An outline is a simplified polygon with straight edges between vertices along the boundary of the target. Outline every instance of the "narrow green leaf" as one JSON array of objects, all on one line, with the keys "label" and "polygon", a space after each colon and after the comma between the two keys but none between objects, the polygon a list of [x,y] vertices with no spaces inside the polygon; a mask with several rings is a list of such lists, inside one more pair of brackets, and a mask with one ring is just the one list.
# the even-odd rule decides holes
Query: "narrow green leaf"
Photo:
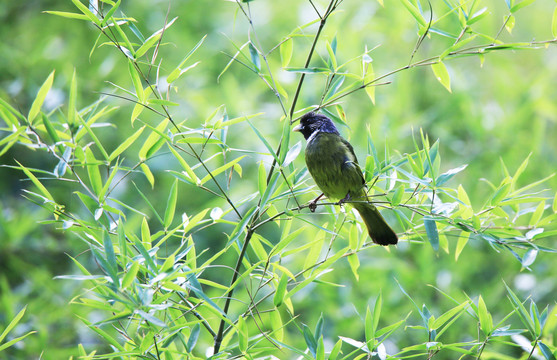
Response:
[{"label": "narrow green leaf", "polygon": [[88,21],[89,17],[83,14],[67,12],[57,11],[43,11],[43,13],[45,13],[62,17],[67,18],[82,20],[84,20]]},{"label": "narrow green leaf", "polygon": [[543,202],[540,202],[536,208],[536,209],[532,215],[532,216],[529,222],[529,225],[534,227],[535,226],[537,225],[541,218],[545,209],[545,201],[541,201]]},{"label": "narrow green leaf", "polygon": [[171,188],[164,217],[164,225],[165,229],[169,227],[173,221],[177,202],[178,186],[178,181],[176,178]]},{"label": "narrow green leaf", "polygon": [[368,348],[369,349],[374,349],[375,345],[375,329],[373,328],[372,321],[372,315],[368,305],[366,309],[366,313],[364,322],[365,324],[365,329],[364,327],[366,343]]},{"label": "narrow green leaf", "polygon": [[[460,315],[467,310],[469,304],[468,300],[462,303],[449,310],[437,318],[433,323],[431,327],[432,329],[436,330],[440,328],[446,324],[450,324],[450,320],[456,320]],[[440,332],[438,336],[442,333]]]},{"label": "narrow green leaf", "polygon": [[314,358],[316,357],[317,343],[317,342],[311,331],[307,325],[303,324],[303,334],[306,344],[307,345],[310,352],[313,356]]},{"label": "narrow green leaf", "polygon": [[448,170],[448,171],[442,174],[438,177],[436,181],[436,185],[439,186],[443,185],[445,183],[458,173],[464,170],[467,166],[467,163],[456,168]]},{"label": "narrow green leaf", "polygon": [[38,115],[46,97],[48,93],[52,86],[54,77],[55,71],[52,71],[47,78],[40,88],[35,99],[32,104],[27,118],[28,124],[32,124],[34,120]]},{"label": "narrow green leaf", "polygon": [[106,14],[104,17],[104,19],[101,24],[103,26],[105,26],[108,21],[115,21],[112,18],[113,15],[119,7],[121,3],[121,0],[118,0],[113,6]]},{"label": "narrow green leaf", "polygon": [[125,150],[133,144],[142,133],[145,128],[145,126],[143,126],[137,130],[134,134],[126,138],[125,141],[120,144],[109,156],[108,161],[111,162],[124,152]]},{"label": "narrow green leaf", "polygon": [[527,328],[531,334],[535,336],[535,330],[533,322],[523,304],[512,290],[505,284],[508,294],[509,299],[514,308],[517,312],[522,322]]},{"label": "narrow green leaf", "polygon": [[426,27],[427,23],[425,19],[417,7],[412,4],[409,0],[400,0],[421,27]]},{"label": "narrow green leaf", "polygon": [[9,341],[3,344],[0,344],[0,352],[9,347],[21,341],[28,336],[33,334],[37,332],[35,331],[32,331],[28,332],[22,336],[12,339]]},{"label": "narrow green leaf", "polygon": [[439,62],[431,65],[431,67],[436,78],[449,92],[451,92],[450,79],[450,77],[446,67],[443,62]]},{"label": "narrow green leaf", "polygon": [[147,102],[149,105],[153,105],[172,106],[179,106],[179,104],[178,103],[163,99],[148,99]]},{"label": "narrow green leaf", "polygon": [[467,25],[471,25],[477,22],[486,16],[489,15],[488,9],[486,6],[475,13],[470,17],[469,18],[467,22]]},{"label": "narrow green leaf", "polygon": [[52,196],[49,192],[28,168],[25,167],[20,163],[16,160],[15,160],[19,167],[33,183],[37,187],[44,197],[53,202],[54,202],[54,200]]},{"label": "narrow green leaf", "polygon": [[100,21],[85,5],[80,2],[80,0],[72,0],[72,1],[77,8],[94,23],[99,26],[102,25]]},{"label": "narrow green leaf", "polygon": [[298,141],[295,145],[290,148],[286,154],[284,161],[282,165],[283,167],[287,167],[292,161],[294,161],[299,154],[302,148],[302,142]]},{"label": "narrow green leaf", "polygon": [[211,171],[211,173],[207,175],[203,178],[200,181],[200,185],[204,184],[204,183],[223,172],[230,168],[236,164],[246,156],[244,155],[243,155],[231,161],[216,169]]},{"label": "narrow green leaf", "polygon": [[293,40],[292,38],[288,38],[282,42],[280,46],[281,66],[285,69],[289,64],[291,60],[293,52]]},{"label": "narrow green leaf", "polygon": [[187,163],[183,157],[175,150],[173,146],[168,146],[175,157],[180,163],[180,164],[185,171],[186,173],[194,184],[198,184],[199,180],[197,176],[193,170]]},{"label": "narrow green leaf", "polygon": [[243,217],[240,222],[238,222],[235,228],[230,235],[230,238],[227,243],[227,247],[238,239],[245,229],[247,225],[255,213],[258,208],[259,207],[255,206],[248,210],[248,211]]},{"label": "narrow green leaf", "polygon": [[144,216],[141,225],[141,240],[144,245],[148,251],[151,247],[151,243],[152,243],[150,231],[147,219]]},{"label": "narrow green leaf", "polygon": [[266,170],[263,161],[261,161],[258,168],[258,188],[260,195],[264,195],[267,186],[266,179]]},{"label": "narrow green leaf", "polygon": [[125,353],[126,349],[121,345],[119,340],[117,340],[114,338],[108,333],[103,330],[98,326],[93,325],[92,323],[85,318],[78,315],[77,316],[87,326],[98,335],[105,341],[116,349],[120,351]]},{"label": "narrow green leaf", "polygon": [[1,343],[4,339],[10,332],[19,322],[24,315],[27,307],[26,305],[10,322],[6,328],[5,328],[0,336],[0,341]]},{"label": "narrow green leaf", "polygon": [[273,302],[275,306],[275,307],[279,307],[282,305],[286,292],[288,281],[288,276],[284,273],[283,273],[280,279],[278,284],[273,298]]},{"label": "narrow green leaf", "polygon": [[89,146],[85,150],[86,159],[87,163],[87,171],[89,178],[90,183],[92,187],[94,193],[98,196],[102,188],[103,188],[101,175],[99,167],[100,162],[99,164]]},{"label": "narrow green leaf", "polygon": [[46,130],[49,135],[49,136],[54,143],[56,143],[60,142],[60,139],[57,132],[54,128],[48,117],[44,114],[42,114],[42,120]]},{"label": "narrow green leaf", "polygon": [[104,147],[96,135],[91,129],[88,123],[85,122],[79,114],[78,113],[77,117],[83,126],[83,127],[92,139],[95,144],[101,152],[101,153],[106,161],[109,157],[108,154],[104,148]]},{"label": "narrow green leaf", "polygon": [[328,360],[337,360],[339,354],[342,346],[342,340],[338,340],[337,342],[331,351],[329,355]]},{"label": "narrow green leaf", "polygon": [[135,54],[136,58],[140,58],[142,56],[152,47],[158,42],[162,35],[162,32],[159,30],[151,35],[149,38],[147,38],[145,42],[137,49]]},{"label": "narrow green leaf", "polygon": [[358,270],[360,266],[360,262],[358,257],[357,254],[351,254],[347,256],[347,259],[349,263],[351,270],[357,282],[358,280],[359,282],[359,277]]},{"label": "narrow green leaf", "polygon": [[326,68],[322,67],[307,67],[309,68],[301,67],[291,67],[283,69],[285,70],[285,71],[297,73],[313,74],[316,73],[330,73],[330,70]]},{"label": "narrow green leaf", "polygon": [[146,163],[142,163],[141,162],[140,167],[143,173],[147,179],[150,184],[152,188],[154,188],[155,180],[154,176],[149,168]]},{"label": "narrow green leaf", "polygon": [[391,201],[391,205],[394,206],[396,206],[400,204],[404,194],[405,189],[403,185],[400,185],[395,191],[395,192],[392,197]]},{"label": "narrow green leaf", "polygon": [[457,245],[455,252],[455,261],[458,261],[458,259],[462,251],[466,245],[470,237],[473,233],[470,232],[469,234],[463,233],[464,234],[460,236],[458,240]]},{"label": "narrow green leaf", "polygon": [[329,60],[331,63],[333,72],[334,71],[336,71],[337,67],[338,67],[336,57],[335,52],[332,48],[330,43],[327,40],[326,43],[326,48],[329,56]]},{"label": "narrow green leaf", "polygon": [[125,289],[130,286],[133,281],[136,277],[137,274],[140,267],[140,266],[139,262],[133,261],[132,265],[129,269],[124,276],[122,280],[121,289]]},{"label": "narrow green leaf", "polygon": [[556,6],[553,13],[552,20],[551,28],[552,30],[552,34],[554,38],[557,38],[557,6]]},{"label": "narrow green leaf", "polygon": [[197,323],[192,327],[190,335],[187,342],[186,347],[189,352],[193,352],[194,348],[197,343],[200,333],[201,328],[199,323]]},{"label": "narrow green leaf", "polygon": [[424,224],[428,238],[434,250],[437,251],[439,250],[439,236],[435,220],[430,217],[425,217],[423,218]]},{"label": "narrow green leaf", "polygon": [[490,204],[494,206],[499,205],[505,198],[509,193],[511,188],[511,184],[507,182],[506,182],[499,187],[492,196],[491,201],[490,199]]},{"label": "narrow green leaf", "polygon": [[371,82],[375,79],[375,75],[373,65],[371,61],[368,62],[364,64],[366,71],[363,81],[364,85],[366,85],[365,89],[366,93],[374,105],[375,103],[375,89],[376,87]]},{"label": "narrow green leaf", "polygon": [[549,347],[544,343],[541,340],[540,342],[539,340],[538,345],[539,348],[546,360],[556,360],[556,359],[553,353]]},{"label": "narrow green leaf", "polygon": [[133,85],[135,89],[135,94],[137,98],[140,103],[145,103],[145,93],[143,89],[141,78],[139,73],[133,61],[130,59],[128,62],[128,67],[129,73],[131,77]]},{"label": "narrow green leaf", "polygon": [[248,334],[248,330],[244,317],[240,315],[238,318],[237,326],[238,332],[238,346],[239,350],[243,353],[247,353],[246,352],[248,348],[248,339],[249,335]]},{"label": "narrow green leaf", "polygon": [[77,115],[78,117],[76,104],[77,100],[77,86],[76,71],[74,67],[73,77],[72,75],[68,104],[68,114],[67,121],[70,127],[74,126],[76,119]]},{"label": "narrow green leaf", "polygon": [[[278,164],[283,164],[289,151],[290,145],[290,137],[292,132],[291,129],[291,125],[289,121],[285,119],[284,119],[281,138],[279,158]],[[272,150],[269,145],[268,149],[270,149],[271,150],[271,154],[276,158],[275,151]]]},{"label": "narrow green leaf", "polygon": [[480,295],[478,299],[478,315],[480,323],[480,327],[485,336],[489,336],[493,328],[493,325],[491,316],[488,311],[484,301],[481,295]]},{"label": "narrow green leaf", "polygon": [[199,64],[199,62],[194,63],[194,64],[187,67],[188,68],[182,69],[185,64],[193,54],[201,45],[204,41],[207,36],[206,34],[190,51],[185,57],[179,65],[171,72],[167,78],[167,83],[171,83],[175,81],[186,72]]},{"label": "narrow green leaf", "polygon": [[533,264],[536,258],[539,251],[536,249],[529,249],[524,255],[522,258],[521,263],[522,267],[526,268],[532,264]]},{"label": "narrow green leaf", "polygon": [[505,29],[506,27],[507,33],[508,31],[510,35],[511,34],[516,22],[516,20],[514,16],[510,15],[507,20],[505,24]]},{"label": "narrow green leaf", "polygon": [[372,328],[374,336],[375,336],[375,332],[377,331],[381,312],[382,304],[382,295],[381,290],[375,302],[373,314],[373,318],[372,324],[373,328]]},{"label": "narrow green leaf", "polygon": [[251,60],[253,64],[258,71],[261,71],[261,66],[259,53],[251,41],[249,43],[249,50],[251,58]]},{"label": "narrow green leaf", "polygon": [[169,119],[164,119],[152,132],[148,137],[139,151],[138,155],[141,160],[146,160],[160,149],[166,140],[166,138],[162,136],[163,133],[166,129],[169,122]]},{"label": "narrow green leaf", "polygon": [[522,8],[531,4],[537,0],[525,0],[513,5],[511,9],[510,8],[511,13],[513,13],[521,9]]}]

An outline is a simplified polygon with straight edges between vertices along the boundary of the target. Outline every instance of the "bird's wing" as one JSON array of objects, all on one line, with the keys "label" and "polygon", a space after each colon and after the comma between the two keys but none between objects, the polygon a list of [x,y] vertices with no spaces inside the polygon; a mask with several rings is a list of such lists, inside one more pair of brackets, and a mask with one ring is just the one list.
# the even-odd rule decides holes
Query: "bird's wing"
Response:
[{"label": "bird's wing", "polygon": [[351,159],[346,159],[345,163],[343,166],[344,169],[348,164],[351,172],[354,170],[358,175],[361,180],[361,184],[365,184],[365,178],[364,180],[363,174],[359,166],[358,161],[353,148],[351,144],[346,140],[343,138],[341,138],[342,142],[348,149],[351,156]]}]

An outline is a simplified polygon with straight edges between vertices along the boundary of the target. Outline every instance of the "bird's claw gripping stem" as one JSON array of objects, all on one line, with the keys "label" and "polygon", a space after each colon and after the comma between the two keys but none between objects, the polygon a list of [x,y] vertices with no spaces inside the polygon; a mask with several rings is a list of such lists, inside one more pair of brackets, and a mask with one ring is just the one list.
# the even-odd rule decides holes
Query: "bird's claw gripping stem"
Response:
[{"label": "bird's claw gripping stem", "polygon": [[343,205],[346,202],[350,201],[351,198],[349,193],[347,193],[347,194],[343,199],[339,200],[337,204],[339,205]]},{"label": "bird's claw gripping stem", "polygon": [[311,212],[315,212],[317,205],[317,201],[324,195],[323,193],[309,203],[308,206],[308,207]]}]

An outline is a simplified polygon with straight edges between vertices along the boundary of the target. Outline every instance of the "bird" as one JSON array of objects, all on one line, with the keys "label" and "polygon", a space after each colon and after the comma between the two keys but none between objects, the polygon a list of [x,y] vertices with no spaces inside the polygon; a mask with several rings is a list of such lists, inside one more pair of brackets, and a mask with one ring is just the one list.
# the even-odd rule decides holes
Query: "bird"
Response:
[{"label": "bird", "polygon": [[302,116],[299,124],[291,130],[302,133],[307,142],[305,153],[305,161],[309,172],[316,184],[323,193],[308,205],[312,213],[316,207],[316,202],[324,195],[332,201],[337,201],[341,204],[347,201],[356,201],[350,203],[359,213],[367,228],[370,237],[374,243],[385,246],[397,244],[398,238],[396,234],[388,224],[374,205],[368,201],[365,181],[352,145],[341,136],[331,119],[326,116],[312,111]]}]

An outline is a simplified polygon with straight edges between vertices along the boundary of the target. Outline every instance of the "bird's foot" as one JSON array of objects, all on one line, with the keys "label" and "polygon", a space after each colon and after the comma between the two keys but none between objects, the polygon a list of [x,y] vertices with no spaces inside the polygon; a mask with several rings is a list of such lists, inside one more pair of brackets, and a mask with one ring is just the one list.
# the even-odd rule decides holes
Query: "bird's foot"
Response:
[{"label": "bird's foot", "polygon": [[308,206],[308,207],[311,212],[315,212],[315,211],[317,207],[317,201],[324,195],[323,193],[309,203]]},{"label": "bird's foot", "polygon": [[337,204],[341,206],[342,205],[346,202],[350,201],[351,199],[350,195],[348,192],[347,194],[343,199],[339,200]]},{"label": "bird's foot", "polygon": [[308,205],[308,207],[311,212],[315,212],[317,205],[315,201],[311,201]]}]

